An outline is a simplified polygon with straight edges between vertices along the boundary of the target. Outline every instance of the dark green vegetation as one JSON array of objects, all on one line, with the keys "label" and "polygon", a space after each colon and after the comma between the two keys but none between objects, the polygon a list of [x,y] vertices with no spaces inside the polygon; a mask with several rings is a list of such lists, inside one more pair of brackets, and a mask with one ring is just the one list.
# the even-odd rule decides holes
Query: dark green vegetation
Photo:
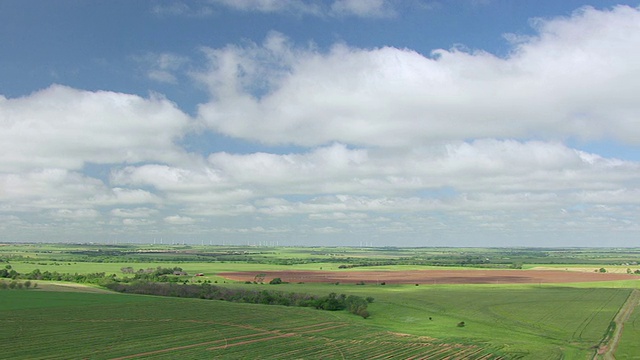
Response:
[{"label": "dark green vegetation", "polygon": [[[157,246],[117,246],[27,244],[0,246],[0,268],[6,285],[15,282],[14,288],[0,291],[0,324],[9,337],[4,344],[2,358],[114,358],[132,356],[139,358],[255,358],[355,359],[380,357],[442,359],[447,357],[477,359],[507,358],[548,359],[591,359],[609,332],[611,323],[633,288],[638,288],[640,280],[574,284],[540,285],[403,285],[295,283],[265,281],[264,272],[272,270],[321,270],[326,271],[426,269],[430,266],[455,266],[462,268],[529,268],[542,265],[562,269],[574,267],[607,272],[634,272],[639,269],[640,251],[636,249],[410,249],[288,248]],[[240,303],[221,301],[218,293],[209,300],[124,294],[90,294],[46,292],[47,280],[62,280],[96,285],[150,283],[178,291],[198,291],[198,299],[202,289],[219,289],[224,292],[255,295],[255,301]],[[634,312],[625,327],[619,349],[621,356],[637,356],[638,312]],[[251,271],[256,277],[247,283],[230,281],[217,275],[225,271]],[[312,307],[293,307],[283,294],[294,294],[293,299],[312,299]],[[366,304],[366,320],[343,311],[320,311],[315,308],[357,310]],[[291,306],[263,306],[254,302]],[[374,302],[365,301],[367,297],[376,297]],[[23,285],[31,280],[30,290]]]},{"label": "dark green vegetation", "polygon": [[351,313],[367,318],[370,314],[367,310],[368,303],[373,301],[372,296],[365,299],[358,296],[332,293],[326,296],[318,296],[301,293],[274,291],[268,290],[234,289],[212,285],[208,283],[193,285],[157,282],[143,282],[137,281],[132,283],[110,282],[106,287],[117,292],[150,295],[216,300],[267,305],[275,305],[305,307],[312,307],[318,309],[332,311],[347,310]]}]

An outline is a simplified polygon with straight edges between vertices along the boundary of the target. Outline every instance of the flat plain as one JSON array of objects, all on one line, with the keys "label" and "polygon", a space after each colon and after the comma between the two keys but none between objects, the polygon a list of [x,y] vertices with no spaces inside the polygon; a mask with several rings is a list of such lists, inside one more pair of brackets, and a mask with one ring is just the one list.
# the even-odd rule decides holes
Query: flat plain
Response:
[{"label": "flat plain", "polygon": [[[9,266],[23,277],[34,271],[64,274],[99,273],[121,281],[132,275],[123,273],[123,267],[137,271],[162,267],[181,267],[188,275],[176,276],[176,281],[192,284],[208,283],[229,288],[303,293],[320,296],[333,293],[374,298],[368,308],[371,315],[365,319],[343,311],[324,311],[316,309],[207,300],[109,293],[90,283],[88,288],[63,287],[39,279],[37,288],[0,291],[0,327],[9,329],[1,358],[24,359],[115,358],[169,358],[358,359],[363,358],[488,359],[594,359],[606,347],[613,320],[639,284],[637,250],[577,249],[557,251],[550,249],[428,249],[272,248],[235,247],[139,246],[12,244],[0,247],[0,267]],[[616,352],[616,358],[637,358],[638,311],[633,311],[625,324]],[[270,286],[269,281],[279,276],[285,282]],[[540,279],[541,274],[563,276]],[[550,266],[553,270],[526,270]],[[447,283],[446,278],[455,278],[457,282]],[[625,272],[605,270],[624,268]]]}]

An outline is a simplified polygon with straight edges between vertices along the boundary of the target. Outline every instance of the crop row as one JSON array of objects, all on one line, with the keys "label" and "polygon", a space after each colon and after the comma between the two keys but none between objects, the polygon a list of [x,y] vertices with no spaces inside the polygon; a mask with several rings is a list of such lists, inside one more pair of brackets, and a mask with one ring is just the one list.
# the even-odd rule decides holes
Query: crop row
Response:
[{"label": "crop row", "polygon": [[[267,359],[290,358],[304,358],[313,359],[389,357],[442,358],[458,353],[473,359],[479,359],[492,351],[473,346],[443,344],[431,339],[408,335],[402,336],[368,326],[366,322],[344,321],[330,313],[314,310],[188,299],[144,297],[133,295],[92,294],[65,294],[26,291],[5,293],[0,304],[28,303],[29,307],[8,309],[0,307],[0,325],[5,335],[2,357],[17,359],[58,359],[81,358],[103,359],[150,358],[260,358]],[[50,306],[52,298],[57,302],[54,310]]]}]

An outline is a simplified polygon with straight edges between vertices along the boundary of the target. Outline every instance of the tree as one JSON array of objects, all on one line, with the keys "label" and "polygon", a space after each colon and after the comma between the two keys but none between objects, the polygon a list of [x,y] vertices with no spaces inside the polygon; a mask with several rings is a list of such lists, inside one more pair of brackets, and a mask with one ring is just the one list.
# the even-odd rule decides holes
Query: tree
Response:
[{"label": "tree", "polygon": [[29,279],[38,280],[42,279],[42,272],[39,270],[41,269],[35,268],[31,273],[27,274],[27,278]]},{"label": "tree", "polygon": [[605,273],[608,271],[604,268],[600,268],[599,271],[601,273]]},{"label": "tree", "polygon": [[[367,309],[369,303],[373,301],[371,297],[364,299],[362,297],[351,295],[346,298],[345,302],[348,312],[361,316],[366,319],[370,316],[370,315]],[[372,301],[367,301],[370,298]]]},{"label": "tree", "polygon": [[19,275],[19,274],[16,270],[12,269],[9,272],[8,277],[13,278],[11,279],[16,279]]},{"label": "tree", "polygon": [[269,284],[281,284],[283,283],[282,279],[278,277],[279,278],[275,278],[270,281]]}]

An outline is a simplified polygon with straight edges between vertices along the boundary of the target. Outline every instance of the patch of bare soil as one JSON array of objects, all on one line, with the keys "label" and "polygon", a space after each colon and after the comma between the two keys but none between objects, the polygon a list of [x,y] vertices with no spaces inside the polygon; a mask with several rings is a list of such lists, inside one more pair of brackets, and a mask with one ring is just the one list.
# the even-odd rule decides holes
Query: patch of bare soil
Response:
[{"label": "patch of bare soil", "polygon": [[[265,275],[263,281],[268,282],[275,278],[281,278],[284,282],[296,283],[300,282],[349,283],[358,283],[362,282],[371,284],[384,282],[388,284],[510,284],[589,282],[638,279],[637,276],[627,274],[607,273],[594,273],[552,270],[421,270],[399,271],[264,271],[259,273]],[[253,281],[258,272],[224,272],[219,275],[231,280],[242,281]]]},{"label": "patch of bare soil", "polygon": [[45,291],[66,292],[73,292],[96,293],[108,293],[113,294],[113,292],[111,291],[82,284],[73,283],[51,282],[37,282],[37,287],[35,290]]}]

